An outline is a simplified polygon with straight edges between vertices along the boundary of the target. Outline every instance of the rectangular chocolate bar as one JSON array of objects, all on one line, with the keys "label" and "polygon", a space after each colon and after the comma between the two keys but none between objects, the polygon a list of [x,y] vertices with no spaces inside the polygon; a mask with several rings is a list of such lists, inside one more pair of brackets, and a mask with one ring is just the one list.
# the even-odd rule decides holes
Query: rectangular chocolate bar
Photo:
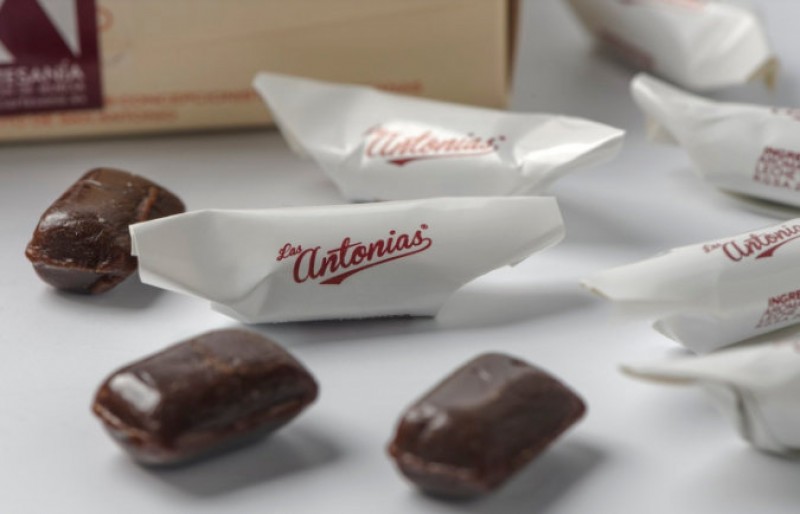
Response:
[{"label": "rectangular chocolate bar", "polygon": [[131,254],[131,242],[128,230],[130,224],[154,219],[186,211],[184,205],[177,196],[158,185],[142,177],[123,171],[99,167],[86,173],[51,205],[42,216],[26,249],[26,256],[33,264],[35,270],[44,281],[57,288],[82,293],[97,294],[111,289],[136,270],[137,260]]},{"label": "rectangular chocolate bar", "polygon": [[233,329],[210,332],[177,344],[151,356],[119,369],[106,379],[97,392],[92,410],[102,421],[113,438],[136,459],[146,464],[170,464],[179,463],[278,429],[297,415],[316,399],[318,388],[314,378],[301,364],[279,345],[255,333]]},{"label": "rectangular chocolate bar", "polygon": [[495,353],[478,356],[454,372],[408,409],[401,418],[389,451],[402,473],[424,491],[438,495],[456,497],[469,497],[489,492],[498,487],[540,453],[585,413],[585,404],[572,390],[548,373],[511,356]]}]

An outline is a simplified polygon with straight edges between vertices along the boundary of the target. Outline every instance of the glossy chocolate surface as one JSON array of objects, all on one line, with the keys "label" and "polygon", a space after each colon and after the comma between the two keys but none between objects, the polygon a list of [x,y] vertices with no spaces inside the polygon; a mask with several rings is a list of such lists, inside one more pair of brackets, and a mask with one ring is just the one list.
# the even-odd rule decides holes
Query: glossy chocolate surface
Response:
[{"label": "glossy chocolate surface", "polygon": [[255,333],[239,330],[223,330],[207,333],[180,343],[116,371],[98,389],[92,411],[100,418],[111,435],[137,460],[151,464],[170,464],[182,462],[243,440],[272,432],[291,420],[316,399],[318,389],[315,379],[301,364],[279,345]]},{"label": "glossy chocolate surface", "polygon": [[94,294],[109,290],[135,271],[137,264],[136,258],[131,255],[131,242],[128,230],[129,224],[158,218],[186,211],[183,202],[172,193],[144,178],[119,170],[101,168],[89,171],[54,202],[43,214],[26,249],[26,255],[41,278],[54,287],[75,292]]},{"label": "glossy chocolate surface", "polygon": [[514,357],[492,353],[479,356],[454,372],[408,409],[401,418],[389,450],[403,474],[423,490],[438,495],[458,497],[468,497],[486,493],[496,488],[540,453],[584,414],[585,406],[582,400],[566,386],[548,373]]}]

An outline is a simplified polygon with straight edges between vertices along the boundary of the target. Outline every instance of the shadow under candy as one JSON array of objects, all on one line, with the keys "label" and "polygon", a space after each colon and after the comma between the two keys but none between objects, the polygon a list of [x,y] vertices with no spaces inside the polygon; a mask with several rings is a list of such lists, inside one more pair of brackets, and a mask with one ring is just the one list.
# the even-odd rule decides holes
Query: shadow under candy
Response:
[{"label": "shadow under candy", "polygon": [[265,336],[288,346],[336,341],[341,342],[346,342],[419,333],[432,332],[436,330],[434,319],[429,317],[396,316],[396,317],[373,318],[354,320],[334,320],[295,322],[253,325],[248,328],[259,332]]},{"label": "shadow under candy", "polygon": [[778,220],[789,220],[800,217],[800,207],[770,201],[735,193],[729,193],[721,190],[720,193],[725,198],[726,204],[728,204],[733,208],[751,212]]},{"label": "shadow under candy", "polygon": [[529,281],[521,280],[517,282],[500,284],[482,283],[472,284],[460,290],[449,299],[435,320],[438,330],[456,330],[478,328],[524,323],[545,318],[551,318],[596,304],[596,300],[580,288],[579,284],[566,281],[555,282]]},{"label": "shadow under candy", "polygon": [[245,488],[277,480],[296,473],[307,471],[334,461],[341,457],[342,452],[335,444],[315,431],[299,427],[288,427],[275,434],[241,445],[235,448],[211,454],[199,460],[176,466],[164,467],[153,467],[141,465],[141,469],[188,495],[200,497],[208,497],[229,494]]},{"label": "shadow under candy", "polygon": [[555,504],[582,480],[601,464],[605,456],[599,448],[572,438],[557,442],[518,473],[498,490],[486,496],[470,500],[450,500],[420,495],[421,501],[428,503],[436,502],[439,511],[452,511],[487,514],[545,513],[550,506]]},{"label": "shadow under candy", "polygon": [[93,295],[74,293],[50,288],[52,293],[59,301],[69,302],[101,308],[111,308],[127,310],[140,310],[148,308],[158,300],[163,294],[164,290],[144,284],[136,276],[132,276],[127,279],[112,289],[104,293]]},{"label": "shadow under candy", "polygon": [[485,282],[470,284],[459,290],[448,299],[436,317],[418,317],[404,316],[348,320],[297,322],[255,325],[251,327],[268,337],[289,345],[296,344],[338,341],[349,341],[406,335],[499,326],[522,323],[572,312],[595,303],[594,299],[576,284],[564,282],[550,282],[528,281],[521,277],[519,282],[496,284]]},{"label": "shadow under candy", "polygon": [[463,508],[467,512],[497,514],[528,512],[544,513],[549,506],[555,504],[603,461],[604,455],[599,448],[577,440],[568,439],[557,443],[534,461],[495,495]]}]

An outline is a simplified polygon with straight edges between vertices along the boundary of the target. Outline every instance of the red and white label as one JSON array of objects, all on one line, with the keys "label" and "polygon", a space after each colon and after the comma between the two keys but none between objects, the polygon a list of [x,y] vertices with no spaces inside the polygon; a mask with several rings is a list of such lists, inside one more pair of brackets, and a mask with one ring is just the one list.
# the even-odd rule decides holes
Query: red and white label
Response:
[{"label": "red and white label", "polygon": [[800,320],[800,290],[788,292],[769,299],[767,308],[762,315],[756,328],[762,328],[775,325],[779,325]]},{"label": "red and white label", "polygon": [[297,283],[313,282],[322,285],[339,285],[348,278],[363,271],[394,261],[412,256],[424,252],[432,246],[433,240],[424,234],[430,228],[426,223],[413,232],[400,232],[391,229],[386,237],[369,242],[352,241],[351,237],[344,237],[340,244],[332,248],[324,248],[320,246],[307,247],[287,243],[280,249],[276,260],[295,259],[292,271],[293,280]]},{"label": "red and white label", "polygon": [[95,0],[0,0],[0,116],[39,112],[97,108],[102,107],[102,99]]},{"label": "red and white label", "polygon": [[460,135],[455,135],[448,133],[439,133],[430,129],[406,130],[379,125],[367,130],[364,151],[366,157],[372,159],[379,159],[396,166],[405,166],[413,162],[432,159],[465,158],[482,156],[495,153],[499,150],[499,145],[507,139],[503,136],[480,137],[472,133]]},{"label": "red and white label", "polygon": [[800,190],[800,152],[770,147],[766,147],[759,158],[753,179],[757,182],[768,186],[793,190]]},{"label": "red and white label", "polygon": [[783,225],[769,232],[751,233],[744,237],[723,242],[703,245],[703,249],[707,254],[720,249],[730,261],[739,262],[748,258],[757,259],[771,258],[782,247],[800,238],[800,225]]}]

